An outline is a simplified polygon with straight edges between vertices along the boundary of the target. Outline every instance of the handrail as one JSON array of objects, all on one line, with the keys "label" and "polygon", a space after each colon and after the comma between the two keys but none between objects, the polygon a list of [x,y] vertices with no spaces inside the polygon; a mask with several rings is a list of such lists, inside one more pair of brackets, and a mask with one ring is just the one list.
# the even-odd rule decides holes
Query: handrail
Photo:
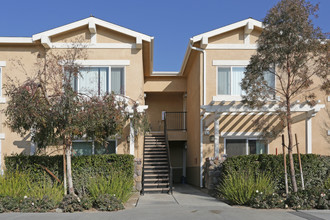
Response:
[{"label": "handrail", "polygon": [[142,189],[140,193],[142,195],[144,195],[144,168],[145,164],[144,162],[145,156],[144,158],[145,146],[145,135],[146,135],[144,132],[144,136],[143,151],[143,161],[142,174],[142,178],[141,183]]},{"label": "handrail", "polygon": [[170,156],[170,151],[169,147],[167,131],[166,118],[166,114],[165,112],[164,128],[165,143],[166,147],[167,155],[168,164],[169,178],[169,186],[170,188],[169,193],[173,193],[172,189],[173,185],[173,181],[172,180],[173,176],[171,163]]},{"label": "handrail", "polygon": [[187,129],[186,123],[187,121],[187,112],[165,112],[165,113],[167,117],[167,131],[186,131]]}]

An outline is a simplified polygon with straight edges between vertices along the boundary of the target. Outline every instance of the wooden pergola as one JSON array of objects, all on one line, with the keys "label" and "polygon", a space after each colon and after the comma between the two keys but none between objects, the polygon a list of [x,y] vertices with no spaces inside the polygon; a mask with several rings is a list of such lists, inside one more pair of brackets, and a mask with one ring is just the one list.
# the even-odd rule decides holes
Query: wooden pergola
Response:
[{"label": "wooden pergola", "polygon": [[[201,138],[203,137],[203,127],[208,127],[212,123],[214,123],[214,156],[215,158],[219,157],[219,147],[220,127],[220,118],[225,115],[270,115],[285,111],[284,107],[281,107],[278,103],[278,101],[272,101],[260,108],[250,108],[245,105],[240,101],[217,100],[213,99],[213,101],[209,105],[205,105],[201,106],[202,111],[201,113],[202,117],[201,122]],[[306,144],[306,153],[312,153],[312,118],[326,105],[320,104],[320,100],[317,105],[311,106],[308,101],[301,103],[297,101],[291,105],[291,112],[295,115],[293,123],[300,121],[305,120]],[[201,146],[203,141],[201,140]]]}]

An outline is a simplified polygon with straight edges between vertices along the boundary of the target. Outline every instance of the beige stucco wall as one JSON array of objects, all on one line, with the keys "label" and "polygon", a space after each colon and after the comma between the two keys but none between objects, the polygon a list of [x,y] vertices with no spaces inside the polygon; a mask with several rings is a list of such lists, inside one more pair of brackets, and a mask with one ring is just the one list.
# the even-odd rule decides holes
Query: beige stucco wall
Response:
[{"label": "beige stucco wall", "polygon": [[209,38],[209,43],[212,44],[243,44],[244,42],[244,28],[239,28],[216,36]]},{"label": "beige stucco wall", "polygon": [[[125,85],[126,95],[144,105],[144,88],[144,79],[143,54],[142,49],[85,49],[87,54],[87,59],[92,60],[130,60],[130,65],[124,67],[125,69]],[[4,85],[7,81],[7,76],[14,78],[18,78],[21,83],[26,79],[26,75],[31,77],[36,71],[35,64],[37,60],[38,50],[44,47],[38,44],[27,46],[21,46],[0,44],[0,61],[6,61],[6,66],[2,68],[2,82]],[[4,155],[10,155],[14,153],[30,153],[30,148],[29,137],[22,137],[10,131],[8,127],[4,127],[3,122],[6,120],[2,114],[1,119],[0,133],[5,133],[5,139],[1,140],[2,152],[1,156],[2,164]],[[51,39],[55,42],[70,42],[78,37],[84,37],[88,39],[88,31],[87,27],[80,28],[58,35]],[[127,126],[121,138],[118,140],[117,153],[129,153],[129,147],[127,141],[129,126]],[[110,34],[100,28],[100,32],[104,34],[100,37],[100,41],[107,42],[107,37],[109,42],[117,42],[121,43],[119,39],[121,35],[117,34],[115,39],[110,39],[113,33]],[[135,149],[135,157],[142,157],[143,136],[138,136],[136,140]],[[5,108],[7,104],[0,104],[1,109]],[[50,49],[59,52],[65,49]],[[122,42],[127,42],[129,38],[125,37]],[[23,65],[17,65],[20,61]]]},{"label": "beige stucco wall", "polygon": [[146,105],[148,105],[147,114],[150,125],[151,131],[158,131],[163,132],[164,128],[164,123],[162,119],[162,111],[173,112],[182,112],[183,110],[183,99],[184,94],[182,93],[147,93],[146,96]]},{"label": "beige stucco wall", "polygon": [[188,61],[187,66],[187,115],[187,172],[187,182],[194,185],[199,186],[200,160],[200,106],[202,102],[201,91],[201,81],[202,77],[201,75],[203,66],[201,62],[202,60],[202,54],[197,52],[192,52],[194,53]]},{"label": "beige stucco wall", "polygon": [[170,76],[172,77],[164,76],[152,76],[150,77],[145,77],[144,86],[144,91],[147,92],[185,92],[187,91],[186,84],[186,78],[178,76]]}]

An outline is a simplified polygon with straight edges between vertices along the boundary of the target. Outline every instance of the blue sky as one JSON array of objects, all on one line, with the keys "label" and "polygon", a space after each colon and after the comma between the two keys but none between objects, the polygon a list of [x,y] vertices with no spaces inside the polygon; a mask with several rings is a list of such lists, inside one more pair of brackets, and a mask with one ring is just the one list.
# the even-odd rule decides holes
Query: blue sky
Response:
[{"label": "blue sky", "polygon": [[[96,17],[125,27],[155,37],[154,58],[154,71],[179,71],[189,39],[193,36],[251,17],[261,21],[269,9],[279,1],[277,0],[193,0],[188,1],[184,0],[112,0],[59,0],[55,1],[39,0],[2,0],[0,15],[0,36],[25,36],[30,37],[34,34],[40,32],[73,22],[87,17],[92,14]],[[314,24],[321,27],[324,32],[330,32],[329,28],[330,16],[330,0],[311,0],[312,3],[320,2],[319,18],[314,20]]]}]

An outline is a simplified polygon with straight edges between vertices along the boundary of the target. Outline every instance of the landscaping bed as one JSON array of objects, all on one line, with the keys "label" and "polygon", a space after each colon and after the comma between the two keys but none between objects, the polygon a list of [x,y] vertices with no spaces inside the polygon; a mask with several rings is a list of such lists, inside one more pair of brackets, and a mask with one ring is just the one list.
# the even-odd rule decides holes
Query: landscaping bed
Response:
[{"label": "landscaping bed", "polygon": [[294,155],[294,160],[296,172],[296,177],[298,188],[298,192],[294,193],[291,186],[290,174],[288,174],[289,193],[286,197],[285,190],[284,170],[283,159],[283,155],[252,155],[232,157],[225,160],[220,166],[221,174],[216,189],[216,195],[221,199],[225,200],[229,203],[235,205],[246,205],[255,208],[281,208],[304,209],[330,209],[330,157],[310,154],[306,155],[301,155],[305,189],[302,188],[297,155]]},{"label": "landscaping bed", "polygon": [[97,155],[73,157],[72,160],[73,182],[75,189],[75,195],[68,195],[64,196],[63,177],[63,156],[27,156],[21,155],[6,157],[5,162],[7,170],[5,174],[0,177],[0,212],[14,211],[23,212],[36,212],[57,211],[70,212],[87,210],[112,211],[124,209],[123,203],[127,201],[131,194],[133,189],[133,176],[134,168],[133,161],[134,157],[130,155]]}]

